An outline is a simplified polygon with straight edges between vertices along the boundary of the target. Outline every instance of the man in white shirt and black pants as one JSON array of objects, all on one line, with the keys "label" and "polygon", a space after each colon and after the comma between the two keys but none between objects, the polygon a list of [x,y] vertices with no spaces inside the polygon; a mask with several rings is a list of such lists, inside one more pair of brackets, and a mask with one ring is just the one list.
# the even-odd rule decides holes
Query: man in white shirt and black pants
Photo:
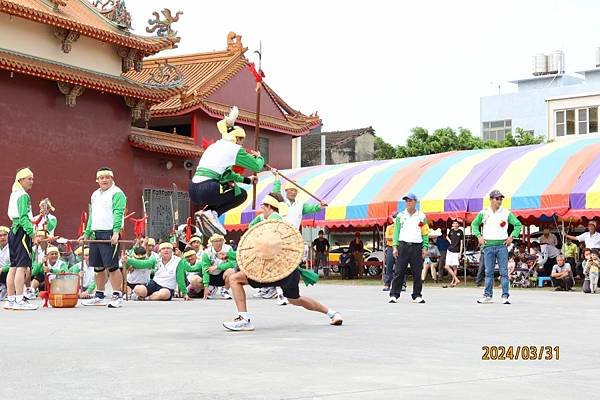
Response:
[{"label": "man in white shirt and black pants", "polygon": [[403,197],[406,205],[405,211],[398,213],[394,221],[393,248],[393,255],[396,260],[394,275],[390,291],[389,303],[397,303],[405,277],[406,269],[410,263],[413,279],[413,285],[412,302],[421,304],[426,302],[422,297],[422,286],[421,275],[423,267],[423,258],[427,255],[429,246],[429,229],[427,220],[424,214],[416,209],[417,197],[412,192]]}]

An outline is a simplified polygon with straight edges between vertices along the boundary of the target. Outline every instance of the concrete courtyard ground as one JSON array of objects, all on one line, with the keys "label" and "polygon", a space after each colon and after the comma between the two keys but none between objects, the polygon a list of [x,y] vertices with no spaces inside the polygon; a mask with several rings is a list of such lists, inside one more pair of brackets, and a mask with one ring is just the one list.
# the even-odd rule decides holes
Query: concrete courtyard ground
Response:
[{"label": "concrete courtyard ground", "polygon": [[[257,331],[236,333],[226,331],[220,323],[235,316],[233,303],[225,300],[159,303],[129,302],[121,309],[96,308],[44,309],[34,312],[0,311],[0,400],[137,399],[420,399],[563,399],[598,398],[600,377],[600,355],[597,345],[600,332],[600,295],[585,295],[580,292],[567,293],[536,289],[512,291],[513,305],[492,304],[480,306],[474,302],[482,290],[473,288],[424,288],[427,305],[410,304],[410,295],[403,294],[398,304],[388,304],[380,286],[320,284],[301,291],[344,313],[345,323],[340,327],[329,326],[325,316],[290,306],[277,306],[274,301],[251,298],[248,303]],[[548,361],[482,361],[482,346],[560,346],[560,359]]]}]

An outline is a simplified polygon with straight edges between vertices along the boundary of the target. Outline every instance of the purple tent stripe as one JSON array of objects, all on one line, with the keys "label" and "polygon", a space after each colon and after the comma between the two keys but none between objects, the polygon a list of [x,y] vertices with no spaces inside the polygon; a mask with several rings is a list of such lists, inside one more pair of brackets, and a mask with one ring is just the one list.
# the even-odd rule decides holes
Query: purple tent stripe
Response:
[{"label": "purple tent stripe", "polygon": [[[367,167],[361,163],[361,164],[348,169],[344,169],[335,175],[327,179],[319,188],[315,194],[315,196],[328,202],[334,199],[349,181],[358,173],[362,172]],[[389,160],[380,160],[382,161],[370,162],[368,167],[375,167]]]},{"label": "purple tent stripe", "polygon": [[570,208],[575,209],[586,209],[586,192],[593,184],[600,174],[600,157],[597,157],[584,171],[579,178],[570,195]]},{"label": "purple tent stripe", "polygon": [[[528,152],[534,150],[541,145],[536,145],[532,146],[525,146],[518,148],[510,148],[499,152],[477,164],[472,170],[471,174],[461,182],[458,187],[447,197],[452,200],[457,200],[461,204],[463,199],[467,200],[467,210],[474,210],[479,211],[482,207],[484,195],[494,188],[493,186],[503,174],[505,170],[504,166],[519,158]],[[460,209],[455,211],[465,211]]]},{"label": "purple tent stripe", "polygon": [[254,211],[250,211],[248,212],[243,212],[242,211],[240,221],[241,219],[241,224],[248,224],[253,220],[256,215]]}]

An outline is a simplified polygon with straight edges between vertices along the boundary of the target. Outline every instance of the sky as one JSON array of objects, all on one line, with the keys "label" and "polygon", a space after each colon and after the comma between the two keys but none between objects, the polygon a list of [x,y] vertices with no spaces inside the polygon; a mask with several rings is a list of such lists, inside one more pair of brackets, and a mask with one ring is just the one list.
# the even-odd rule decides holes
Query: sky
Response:
[{"label": "sky", "polygon": [[323,131],[342,130],[372,126],[380,137],[393,144],[403,144],[413,127],[420,126],[433,130],[444,127],[467,127],[476,135],[480,135],[479,98],[483,96],[515,91],[515,87],[507,81],[531,76],[532,55],[564,50],[566,71],[573,72],[595,67],[595,48],[600,46],[600,3],[591,0],[559,1],[552,0],[450,1],[421,0],[416,2],[314,0],[292,1],[257,1],[126,0],[136,33],[147,35],[144,30],[153,11],[168,8],[185,12],[174,26],[182,39],[179,48],[160,53],[165,56],[226,49],[226,33],[233,31],[241,35],[250,60],[255,61],[254,52],[262,41],[263,55],[262,64],[267,83],[293,107],[307,114],[317,111],[323,122]]}]

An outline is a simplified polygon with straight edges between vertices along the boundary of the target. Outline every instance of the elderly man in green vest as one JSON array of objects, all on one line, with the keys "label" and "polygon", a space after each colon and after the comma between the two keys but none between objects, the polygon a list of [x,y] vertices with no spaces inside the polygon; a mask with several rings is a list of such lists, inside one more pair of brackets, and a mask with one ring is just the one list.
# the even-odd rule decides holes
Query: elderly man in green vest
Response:
[{"label": "elderly man in green vest", "polygon": [[[474,220],[471,225],[472,232],[478,238],[481,249],[481,256],[484,257],[485,273],[485,281],[484,296],[476,302],[483,304],[492,303],[494,279],[494,269],[497,262],[501,278],[502,294],[502,304],[509,304],[508,251],[508,247],[512,242],[514,238],[518,238],[521,231],[522,225],[518,219],[508,210],[502,207],[502,203],[504,196],[499,190],[493,190],[490,194],[490,207],[481,211]],[[508,228],[509,224],[513,226],[513,231],[509,237]],[[483,223],[483,230],[479,229]]]}]

